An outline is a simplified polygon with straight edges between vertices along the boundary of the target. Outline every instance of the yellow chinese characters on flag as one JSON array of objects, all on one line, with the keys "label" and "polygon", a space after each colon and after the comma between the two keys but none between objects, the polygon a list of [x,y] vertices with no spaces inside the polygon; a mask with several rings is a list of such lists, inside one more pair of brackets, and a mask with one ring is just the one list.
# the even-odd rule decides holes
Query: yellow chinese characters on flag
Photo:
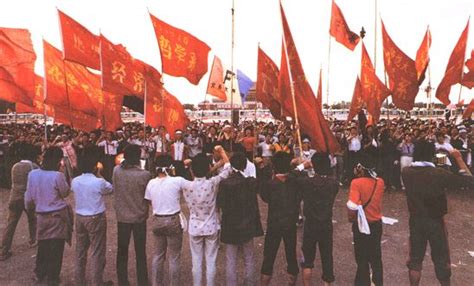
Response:
[{"label": "yellow chinese characters on flag", "polygon": [[197,85],[208,69],[208,55],[210,48],[207,44],[187,32],[172,26],[162,21],[150,14],[151,20],[153,25],[160,50],[163,72],[169,75],[179,77],[184,77],[192,84]]},{"label": "yellow chinese characters on flag", "polygon": [[43,114],[46,112],[46,116],[53,117],[54,115],[54,108],[48,105],[44,105],[44,91],[43,84],[44,78],[35,74],[35,86],[33,95],[31,96],[33,99],[33,106],[29,106],[21,103],[16,103],[16,112],[21,113],[28,113]]},{"label": "yellow chinese characters on flag", "polygon": [[214,58],[212,67],[208,82],[207,93],[223,101],[226,101],[227,99],[224,83],[224,72],[222,64],[220,59],[216,56]]}]

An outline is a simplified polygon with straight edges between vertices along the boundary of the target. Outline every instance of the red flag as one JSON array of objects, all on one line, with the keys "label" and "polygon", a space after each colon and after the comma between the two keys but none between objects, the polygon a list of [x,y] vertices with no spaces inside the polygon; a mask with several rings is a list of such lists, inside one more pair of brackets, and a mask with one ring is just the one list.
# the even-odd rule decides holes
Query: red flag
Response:
[{"label": "red flag", "polygon": [[147,89],[145,109],[145,122],[149,125],[154,128],[158,128],[161,124],[162,109],[160,109],[162,105],[163,87],[161,81],[161,74],[154,68],[150,66],[146,66],[146,73],[145,73],[147,85],[146,84]]},{"label": "red flag", "polygon": [[365,100],[367,104],[367,111],[373,116],[375,121],[379,120],[382,105],[384,100],[390,95],[390,91],[380,80],[377,76],[376,73],[364,44],[362,44],[361,74],[361,84],[362,96]]},{"label": "red flag", "polygon": [[349,113],[347,120],[347,121],[351,121],[362,109],[364,104],[364,100],[362,96],[362,90],[361,83],[359,78],[358,76],[355,85]]},{"label": "red flag", "polygon": [[431,34],[428,26],[426,33],[422,42],[417,52],[415,62],[417,72],[418,84],[419,86],[423,82],[425,78],[425,74],[429,64],[430,60],[429,54],[429,50],[431,45]]},{"label": "red flag", "polygon": [[189,120],[186,115],[183,107],[179,100],[165,89],[164,92],[164,121],[162,125],[164,125],[169,133],[174,135],[175,131],[178,129],[184,130],[189,122]]},{"label": "red flag", "polygon": [[471,119],[472,114],[474,111],[474,99],[472,99],[470,103],[464,112],[462,117],[464,118],[462,119]]},{"label": "red flag", "polygon": [[282,115],[286,117],[287,116],[294,118],[294,111],[292,98],[288,64],[284,43],[282,41],[282,52],[281,57],[280,70],[278,78],[279,101],[282,108]]},{"label": "red flag", "polygon": [[151,19],[160,49],[163,72],[172,76],[180,77],[184,77],[192,84],[197,85],[208,69],[208,55],[210,48],[208,45],[192,35],[182,30],[172,26],[162,21],[150,14]]},{"label": "red flag", "polygon": [[389,80],[389,84],[392,94],[393,102],[397,107],[406,111],[410,111],[413,107],[415,102],[415,98],[418,93],[419,89],[417,73],[415,62],[410,58],[401,50],[399,49],[388,34],[382,20],[382,30],[384,53],[384,61],[385,67]]},{"label": "red flag", "polygon": [[445,74],[443,78],[436,91],[436,96],[441,102],[447,106],[450,102],[449,95],[451,90],[451,86],[457,83],[461,83],[462,80],[465,57],[467,42],[469,27],[469,19],[467,24],[458,41],[449,59]]},{"label": "red flag", "polygon": [[112,43],[101,34],[101,46],[102,74],[102,89],[113,94],[128,95],[132,94],[138,96],[143,99],[145,79],[143,63],[133,58],[128,52],[124,46],[120,45],[116,45]]},{"label": "red flag", "polygon": [[472,50],[470,59],[467,60],[465,64],[469,71],[466,73],[464,73],[462,81],[462,85],[471,89],[472,88],[474,87],[474,50]]},{"label": "red flag", "polygon": [[123,95],[117,95],[109,93],[104,91],[105,105],[101,119],[102,127],[107,131],[115,131],[123,125],[121,117],[121,113],[123,100]]},{"label": "red flag", "polygon": [[337,41],[349,49],[353,51],[356,46],[360,40],[360,37],[355,33],[350,30],[344,17],[341,10],[335,2],[336,1],[332,1],[331,23],[330,26],[330,35]]},{"label": "red flag", "polygon": [[0,28],[0,99],[15,103],[19,102],[29,106],[33,105],[32,96],[34,92],[34,82],[35,78],[34,69],[34,64],[36,59],[36,55],[33,48],[30,32],[25,29]]},{"label": "red flag", "polygon": [[224,72],[222,64],[220,59],[216,56],[215,55],[213,62],[207,88],[207,94],[210,94],[223,101],[227,101],[227,96],[225,91],[224,78]]},{"label": "red flag", "polygon": [[279,101],[279,95],[278,86],[279,70],[277,66],[265,52],[259,47],[258,50],[258,59],[256,91],[256,99],[269,109],[273,117],[279,119],[281,118],[281,107]]},{"label": "red flag", "polygon": [[296,105],[298,110],[299,122],[303,132],[308,134],[311,138],[315,149],[321,152],[328,152],[333,153],[339,150],[339,145],[322,113],[322,107],[317,101],[313,92],[306,79],[302,65],[282,6],[280,1],[280,7],[282,19],[284,35],[287,51],[290,70],[294,84]]},{"label": "red flag", "polygon": [[35,75],[35,88],[33,96],[32,94],[33,102],[33,106],[29,106],[21,103],[16,103],[16,111],[19,113],[25,113],[44,114],[46,110],[46,115],[50,117],[54,117],[54,108],[50,106],[44,104],[44,90],[43,86],[44,80],[42,76]]},{"label": "red flag", "polygon": [[63,46],[64,58],[65,60],[72,61],[97,70],[100,70],[99,37],[95,35],[75,20],[59,10],[58,10]]},{"label": "red flag", "polygon": [[316,96],[319,105],[322,107],[323,106],[322,99],[323,95],[322,94],[322,69],[320,69],[319,83],[318,87],[317,98]]}]

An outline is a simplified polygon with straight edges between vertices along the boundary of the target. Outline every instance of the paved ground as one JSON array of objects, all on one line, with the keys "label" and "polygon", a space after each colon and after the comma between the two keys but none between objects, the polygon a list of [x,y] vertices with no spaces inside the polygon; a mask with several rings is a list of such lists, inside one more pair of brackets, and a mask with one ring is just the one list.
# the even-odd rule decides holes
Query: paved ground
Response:
[{"label": "paved ground", "polygon": [[[468,254],[468,250],[474,251],[474,194],[470,191],[457,191],[449,194],[449,215],[447,216],[453,273],[452,285],[474,285],[474,258]],[[407,210],[405,196],[399,192],[386,193],[384,200],[384,212],[386,216],[397,218],[400,222],[393,226],[384,225],[384,234],[382,238],[385,285],[408,285],[405,263],[408,251],[408,239]],[[355,263],[353,255],[352,236],[346,217],[345,203],[347,194],[346,190],[340,190],[334,209],[334,253],[336,281],[334,285],[352,285],[353,278],[355,273]],[[27,219],[23,217],[17,230],[13,247],[14,256],[5,262],[0,262],[0,285],[30,285],[35,258],[36,250],[27,248]],[[115,266],[116,244],[116,227],[112,201],[109,197],[107,201],[108,214],[108,244],[107,261],[105,279],[116,281]],[[63,285],[73,285],[74,255],[73,248],[66,247],[61,277]],[[182,259],[182,285],[192,285],[191,260],[187,237],[185,236]],[[275,272],[272,285],[285,285],[285,257],[283,251],[280,251],[275,266]],[[428,252],[425,260],[422,285],[438,285],[434,275],[433,266]],[[0,232],[5,227],[8,192],[0,189]],[[219,252],[217,280],[219,285],[225,285],[225,258],[223,249]],[[256,243],[257,263],[257,269],[261,267],[263,248],[263,238],[259,238]],[[131,256],[130,270],[130,279],[133,284],[135,280],[135,274],[133,256]],[[151,264],[151,258],[153,251],[152,243],[147,244],[149,267]],[[315,285],[320,285],[320,271],[315,271],[313,279]],[[266,205],[261,202],[262,223],[266,218]],[[148,242],[152,241],[151,233],[148,233]],[[241,265],[237,272],[242,273]],[[319,258],[315,264],[319,267]]]}]

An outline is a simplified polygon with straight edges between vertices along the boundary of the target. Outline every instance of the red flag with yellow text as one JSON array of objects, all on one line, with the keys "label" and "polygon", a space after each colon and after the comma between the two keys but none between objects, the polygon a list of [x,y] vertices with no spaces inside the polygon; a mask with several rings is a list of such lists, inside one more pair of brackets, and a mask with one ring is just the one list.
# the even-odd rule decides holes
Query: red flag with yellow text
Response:
[{"label": "red flag with yellow text", "polygon": [[114,132],[124,124],[121,118],[121,113],[123,102],[123,95],[117,95],[113,94],[103,91],[105,102],[105,107],[102,114],[101,121],[102,126],[106,131],[110,131]]},{"label": "red flag with yellow text", "polygon": [[160,50],[163,72],[172,76],[180,77],[184,77],[192,84],[197,85],[208,69],[208,55],[210,48],[207,44],[185,31],[172,26],[162,21],[150,14],[151,20],[153,25]]},{"label": "red flag with yellow text", "polygon": [[449,97],[452,85],[454,85],[461,82],[462,80],[465,57],[467,42],[469,27],[469,19],[467,24],[458,41],[449,59],[445,74],[443,78],[436,91],[436,96],[441,102],[447,106],[451,103]]},{"label": "red flag with yellow text", "polygon": [[389,89],[383,84],[377,76],[376,73],[364,44],[362,44],[362,48],[361,71],[360,75],[361,77],[361,86],[362,96],[365,100],[367,105],[367,110],[373,117],[375,121],[378,121],[379,119],[383,102],[391,93]]},{"label": "red flag with yellow text", "polygon": [[462,81],[462,85],[471,89],[472,88],[474,87],[474,50],[472,50],[470,59],[467,60],[465,64],[469,71],[466,73],[464,73]]},{"label": "red flag with yellow text", "polygon": [[355,33],[350,30],[344,17],[341,10],[335,2],[336,1],[332,1],[331,23],[330,26],[330,35],[337,41],[352,51],[354,50],[361,38]]},{"label": "red flag with yellow text", "polygon": [[98,70],[100,70],[99,37],[95,35],[75,20],[58,9],[58,11],[62,38],[64,59],[70,61]]},{"label": "red flag with yellow text", "polygon": [[124,46],[120,45],[116,45],[112,43],[101,34],[101,43],[102,77],[102,89],[113,94],[128,95],[134,95],[143,99],[145,78],[144,75],[144,67],[142,62],[135,59],[130,55]]},{"label": "red flag with yellow text", "polygon": [[418,84],[419,85],[421,85],[425,78],[426,71],[428,67],[430,61],[429,52],[431,45],[431,34],[428,26],[426,33],[422,42],[417,52],[415,62],[417,72]]},{"label": "red flag with yellow text", "polygon": [[273,117],[279,119],[281,118],[281,106],[279,102],[278,81],[279,74],[279,70],[277,66],[265,52],[259,47],[258,50],[257,83],[256,84],[256,99],[269,109]]},{"label": "red flag with yellow text", "polygon": [[224,80],[224,72],[222,64],[220,59],[216,56],[215,55],[213,62],[209,78],[207,89],[207,94],[209,94],[223,101],[227,101],[227,97],[225,89]]},{"label": "red flag with yellow text", "polygon": [[33,101],[33,106],[26,105],[18,102],[16,104],[16,112],[21,113],[25,113],[44,114],[46,111],[46,115],[50,117],[54,117],[54,108],[48,105],[44,104],[44,78],[38,75],[35,75],[35,85],[34,94],[32,95]]},{"label": "red flag with yellow text", "polygon": [[34,84],[35,78],[34,69],[34,65],[36,58],[31,39],[31,35],[29,31],[25,29],[0,28],[0,99],[14,103],[20,103],[31,106],[33,105]]},{"label": "red flag with yellow text", "polygon": [[348,116],[347,121],[351,121],[362,109],[364,105],[364,100],[362,96],[362,90],[361,83],[359,77],[357,77],[357,78],[354,89],[353,96],[351,101],[351,105]]},{"label": "red flag with yellow text", "polygon": [[415,102],[415,98],[418,93],[419,89],[417,71],[415,61],[410,58],[399,48],[396,45],[388,34],[388,33],[382,20],[382,29],[384,60],[385,69],[389,79],[389,85],[392,95],[393,102],[397,107],[406,111],[410,111],[413,107]]},{"label": "red flag with yellow text", "polygon": [[149,125],[154,128],[158,128],[161,124],[162,109],[161,108],[162,104],[162,100],[163,88],[161,81],[161,74],[154,68],[150,66],[146,66],[145,71],[146,85],[147,91],[146,95],[145,112],[145,123]]}]

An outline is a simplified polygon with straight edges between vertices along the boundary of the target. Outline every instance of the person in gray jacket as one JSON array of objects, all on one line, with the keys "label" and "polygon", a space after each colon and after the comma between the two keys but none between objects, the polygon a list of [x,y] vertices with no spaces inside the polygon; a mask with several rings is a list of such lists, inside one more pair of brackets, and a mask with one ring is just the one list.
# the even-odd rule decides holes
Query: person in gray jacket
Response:
[{"label": "person in gray jacket", "polygon": [[151,177],[151,173],[140,168],[140,158],[141,150],[139,145],[128,145],[124,151],[124,161],[118,166],[114,168],[112,180],[115,192],[115,206],[117,225],[118,229],[117,234],[118,238],[117,247],[117,267],[118,285],[129,285],[128,276],[128,250],[131,236],[133,235],[136,259],[136,267],[137,285],[148,285],[148,280],[146,256],[146,221],[148,217],[148,204],[144,199],[146,186]]}]

